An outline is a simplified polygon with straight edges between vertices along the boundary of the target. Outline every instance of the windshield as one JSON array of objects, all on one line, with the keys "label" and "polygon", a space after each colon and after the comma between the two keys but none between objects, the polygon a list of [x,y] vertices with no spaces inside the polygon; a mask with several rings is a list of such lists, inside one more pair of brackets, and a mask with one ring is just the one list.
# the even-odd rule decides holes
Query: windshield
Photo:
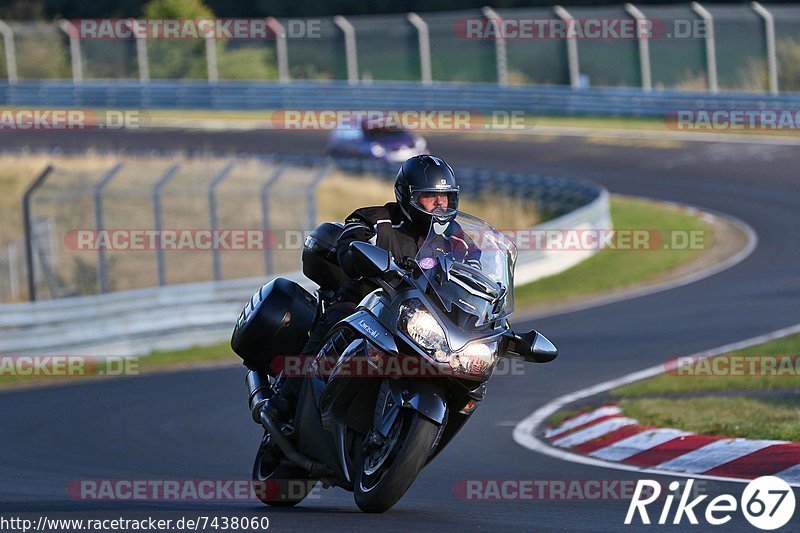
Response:
[{"label": "windshield", "polygon": [[417,255],[416,259],[431,288],[449,313],[454,305],[472,317],[467,323],[477,327],[510,315],[513,311],[513,274],[517,253],[516,247],[506,236],[484,221],[465,213],[459,213],[455,219],[445,224],[437,223],[435,217],[427,237]]}]

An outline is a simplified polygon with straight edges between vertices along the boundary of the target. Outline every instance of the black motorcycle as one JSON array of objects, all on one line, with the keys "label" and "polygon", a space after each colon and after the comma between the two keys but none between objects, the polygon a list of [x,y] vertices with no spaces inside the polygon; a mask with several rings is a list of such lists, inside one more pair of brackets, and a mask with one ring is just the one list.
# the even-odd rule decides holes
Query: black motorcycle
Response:
[{"label": "black motorcycle", "polygon": [[292,506],[303,500],[319,482],[353,491],[357,506],[365,512],[385,512],[399,500],[420,472],[450,441],[476,409],[500,357],[509,357],[539,363],[552,361],[558,354],[556,347],[538,331],[515,334],[506,318],[513,312],[513,274],[517,252],[514,244],[489,224],[462,212],[455,221],[435,221],[416,258],[393,258],[386,250],[361,241],[352,244],[362,277],[379,287],[362,300],[354,313],[331,328],[316,356],[303,358],[297,355],[307,340],[308,334],[343,277],[333,250],[342,225],[325,223],[307,238],[303,254],[303,273],[321,287],[316,297],[292,281],[278,277],[262,287],[246,305],[233,332],[232,346],[251,368],[272,368],[271,375],[292,368],[305,376],[293,424],[278,424],[261,409],[271,394],[272,377],[252,370],[247,376],[251,411],[265,431],[252,471],[259,499],[271,506]]}]

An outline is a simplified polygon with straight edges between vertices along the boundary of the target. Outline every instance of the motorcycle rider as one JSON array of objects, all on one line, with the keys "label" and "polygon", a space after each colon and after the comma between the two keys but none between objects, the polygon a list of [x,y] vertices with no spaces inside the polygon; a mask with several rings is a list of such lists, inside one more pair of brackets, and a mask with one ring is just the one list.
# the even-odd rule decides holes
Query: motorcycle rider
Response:
[{"label": "motorcycle rider", "polygon": [[[361,274],[355,265],[350,244],[356,241],[368,242],[389,251],[396,260],[416,256],[430,229],[435,210],[437,223],[445,224],[454,218],[458,211],[459,187],[453,170],[443,159],[428,155],[419,155],[409,159],[399,168],[394,187],[396,201],[380,206],[359,208],[346,218],[345,225],[336,245],[337,260],[347,278],[336,294],[333,303],[319,319],[300,355],[316,354],[325,336],[336,323],[354,312],[358,302],[377,287],[359,278]],[[289,377],[281,375],[275,385],[276,392],[264,406],[273,421],[286,422],[292,417],[299,398],[303,377]],[[478,262],[479,252],[473,245],[456,236],[448,235],[465,244],[465,262]]]}]

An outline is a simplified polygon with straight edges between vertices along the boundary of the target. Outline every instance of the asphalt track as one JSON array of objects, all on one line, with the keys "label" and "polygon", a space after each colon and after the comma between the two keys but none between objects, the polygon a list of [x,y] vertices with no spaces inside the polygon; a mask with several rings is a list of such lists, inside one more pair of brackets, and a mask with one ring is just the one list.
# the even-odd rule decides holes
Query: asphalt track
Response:
[{"label": "asphalt track", "polygon": [[[379,516],[361,514],[346,491],[329,488],[291,510],[272,510],[252,502],[84,502],[67,497],[65,487],[75,479],[247,479],[260,433],[246,411],[242,371],[237,368],[180,372],[0,394],[0,509],[3,515],[91,517],[199,516],[269,516],[273,530],[374,529],[395,531],[468,530],[588,531],[645,530],[658,526],[623,526],[628,500],[588,501],[463,501],[452,490],[460,480],[515,479],[558,480],[638,480],[637,474],[579,465],[536,454],[516,444],[511,437],[514,424],[551,399],[587,386],[663,362],[674,355],[692,353],[800,322],[800,175],[800,152],[793,147],[718,143],[692,143],[519,136],[514,138],[434,136],[429,140],[433,152],[460,166],[532,171],[596,180],[614,192],[688,203],[735,216],[752,226],[759,238],[758,248],[746,260],[724,272],[686,286],[640,298],[537,320],[517,327],[535,326],[554,340],[563,355],[552,365],[526,367],[525,376],[498,376],[489,385],[489,395],[461,434],[422,474],[394,510]],[[1,133],[1,145],[86,146],[135,149],[166,148],[320,153],[326,139],[323,134],[304,132],[157,132]],[[706,493],[740,495],[744,485],[724,482],[705,482]],[[754,530],[738,512],[725,529],[747,531]],[[656,521],[661,506],[650,513]]]}]

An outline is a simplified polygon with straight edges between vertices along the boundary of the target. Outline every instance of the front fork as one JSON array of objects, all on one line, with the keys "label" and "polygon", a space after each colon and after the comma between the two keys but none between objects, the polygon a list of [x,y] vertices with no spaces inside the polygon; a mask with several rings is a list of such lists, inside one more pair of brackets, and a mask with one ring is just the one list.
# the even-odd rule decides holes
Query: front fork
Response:
[{"label": "front fork", "polygon": [[388,436],[391,429],[399,414],[401,409],[412,409],[442,428],[446,425],[448,410],[447,404],[441,391],[427,382],[392,379],[384,379],[380,387],[377,398],[373,422],[373,430],[370,436],[370,442],[378,443]]}]

